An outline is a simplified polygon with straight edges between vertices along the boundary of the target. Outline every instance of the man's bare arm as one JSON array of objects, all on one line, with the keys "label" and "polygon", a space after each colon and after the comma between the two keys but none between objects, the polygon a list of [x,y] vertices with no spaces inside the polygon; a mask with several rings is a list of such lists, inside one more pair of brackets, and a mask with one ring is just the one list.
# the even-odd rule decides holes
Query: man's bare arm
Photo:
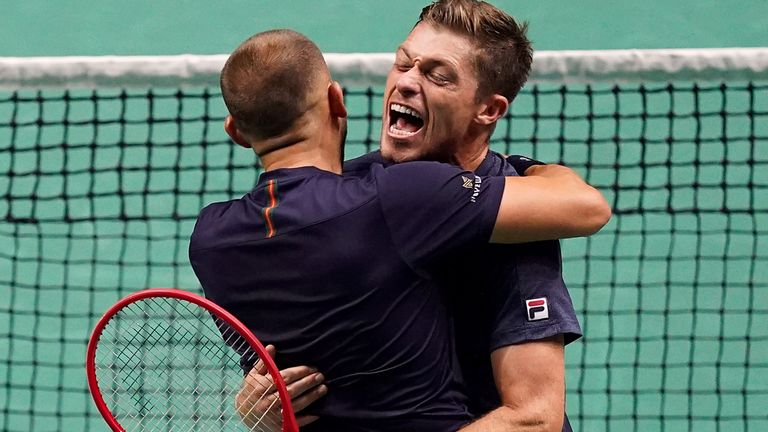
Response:
[{"label": "man's bare arm", "polygon": [[491,358],[496,386],[501,396],[502,406],[492,411],[476,421],[462,428],[459,432],[561,432],[564,418],[565,380],[563,337],[558,337],[512,345],[498,349],[491,354]]},{"label": "man's bare arm", "polygon": [[611,209],[604,197],[599,191],[582,180],[576,172],[564,166],[558,165],[537,165],[526,169],[524,177],[507,177],[499,211],[491,240],[494,243],[520,243],[591,235],[598,231],[607,223],[611,215]]}]

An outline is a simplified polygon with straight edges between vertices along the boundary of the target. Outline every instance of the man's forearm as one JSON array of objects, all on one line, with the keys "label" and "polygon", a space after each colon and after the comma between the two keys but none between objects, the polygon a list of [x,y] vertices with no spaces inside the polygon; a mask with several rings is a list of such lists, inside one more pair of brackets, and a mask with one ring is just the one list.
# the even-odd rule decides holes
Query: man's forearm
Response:
[{"label": "man's forearm", "polygon": [[491,239],[491,243],[519,243],[584,236],[594,234],[607,223],[611,215],[611,209],[604,197],[599,191],[582,180],[574,171],[562,166],[552,165],[537,165],[526,170],[526,175],[522,177],[507,177]]},{"label": "man's forearm", "polygon": [[551,416],[542,415],[542,413],[522,412],[506,406],[502,406],[490,412],[484,416],[459,430],[462,432],[557,432],[561,432],[563,423],[563,416],[559,421]]},{"label": "man's forearm", "polygon": [[551,338],[502,347],[494,351],[491,356],[495,382],[501,398],[502,405],[459,431],[464,432],[561,432],[565,415],[565,383],[563,337],[559,335]]}]

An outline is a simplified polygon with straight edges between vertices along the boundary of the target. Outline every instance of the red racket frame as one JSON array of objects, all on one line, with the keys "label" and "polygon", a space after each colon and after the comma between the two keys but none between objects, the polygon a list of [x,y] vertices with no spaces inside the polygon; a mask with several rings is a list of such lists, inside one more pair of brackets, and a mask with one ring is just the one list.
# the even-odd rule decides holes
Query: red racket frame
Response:
[{"label": "red racket frame", "polygon": [[160,297],[173,298],[188,301],[205,309],[234,328],[249,344],[263,362],[273,379],[281,401],[283,422],[282,432],[298,432],[298,426],[285,383],[276,365],[260,341],[251,333],[249,329],[229,312],[207,299],[195,294],[177,289],[159,288],[141,290],[131,294],[120,300],[108,309],[95,326],[88,344],[86,355],[86,371],[88,384],[90,391],[99,412],[114,432],[127,432],[114,417],[102,396],[96,376],[95,357],[98,342],[104,329],[111,318],[127,305],[144,299]]}]

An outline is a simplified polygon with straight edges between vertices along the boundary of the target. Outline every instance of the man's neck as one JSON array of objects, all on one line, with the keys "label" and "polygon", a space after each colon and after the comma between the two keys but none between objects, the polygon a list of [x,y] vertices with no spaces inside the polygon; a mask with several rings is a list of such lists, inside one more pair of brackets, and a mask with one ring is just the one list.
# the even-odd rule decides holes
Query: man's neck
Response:
[{"label": "man's neck", "polygon": [[323,154],[318,148],[310,149],[311,145],[304,145],[302,143],[262,156],[261,161],[265,171],[269,171],[284,168],[294,168],[311,166],[323,170],[339,174],[341,174],[342,168],[340,157],[334,158]]},{"label": "man's neck", "polygon": [[307,159],[300,159],[302,160],[290,161],[282,161],[279,163],[267,164],[263,164],[264,170],[265,172],[279,169],[289,168],[312,167],[325,171],[331,172],[340,175],[342,171],[340,164],[323,163],[325,161],[314,161]]},{"label": "man's neck", "polygon": [[475,171],[480,165],[488,153],[489,148],[486,142],[482,146],[468,146],[460,149],[464,151],[457,151],[452,158],[451,163],[456,165],[468,171]]},{"label": "man's neck", "polygon": [[338,174],[342,173],[341,149],[339,145],[333,143],[338,142],[338,137],[329,131],[313,129],[297,131],[278,138],[283,143],[288,145],[274,145],[273,143],[263,142],[257,147],[266,148],[276,148],[276,149],[260,156],[262,165],[266,171],[284,168],[294,168],[311,166],[323,170]]}]

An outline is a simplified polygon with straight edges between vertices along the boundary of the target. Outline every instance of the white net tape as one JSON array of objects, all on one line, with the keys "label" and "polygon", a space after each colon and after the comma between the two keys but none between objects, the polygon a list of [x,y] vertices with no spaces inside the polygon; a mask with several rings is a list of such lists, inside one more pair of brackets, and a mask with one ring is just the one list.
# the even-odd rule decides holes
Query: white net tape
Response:
[{"label": "white net tape", "polygon": [[[529,83],[609,82],[660,82],[690,80],[745,81],[768,79],[768,48],[720,48],[714,49],[607,50],[601,51],[540,51],[535,53],[533,69]],[[21,89],[119,87],[167,87],[218,86],[219,73],[228,55],[179,55],[173,56],[34,57],[0,57],[0,88],[8,90]],[[335,79],[347,86],[382,86],[393,61],[393,53],[328,53],[326,59]]]}]

